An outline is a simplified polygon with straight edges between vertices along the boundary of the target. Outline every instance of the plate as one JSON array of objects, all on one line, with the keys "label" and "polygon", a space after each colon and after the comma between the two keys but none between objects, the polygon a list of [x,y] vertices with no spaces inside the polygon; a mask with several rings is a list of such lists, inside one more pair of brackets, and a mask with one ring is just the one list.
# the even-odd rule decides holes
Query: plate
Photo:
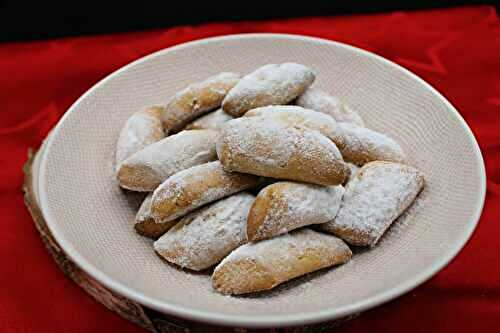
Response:
[{"label": "plate", "polygon": [[[54,237],[70,258],[95,279],[121,295],[164,313],[192,320],[242,327],[293,326],[334,319],[362,311],[392,299],[412,289],[438,272],[458,253],[471,235],[479,219],[485,196],[485,168],[479,147],[469,127],[451,104],[431,86],[407,70],[379,56],[348,45],[310,37],[274,34],[247,34],[213,38],[187,43],[157,52],[136,61],[111,74],[93,87],[74,103],[55,128],[47,142],[39,167],[38,192],[43,214]],[[152,241],[136,234],[132,226],[139,198],[127,194],[119,189],[113,174],[114,149],[120,129],[130,115],[143,107],[165,103],[170,96],[187,85],[222,71],[247,73],[264,64],[288,62],[304,63],[317,73],[316,85],[340,98],[361,114],[368,127],[388,134],[399,142],[409,157],[410,162],[425,173],[427,185],[413,206],[401,217],[372,251],[357,251],[352,261],[340,267],[313,273],[285,284],[270,292],[241,297],[223,296],[212,291],[209,274],[189,273],[167,264],[153,252]]]}]

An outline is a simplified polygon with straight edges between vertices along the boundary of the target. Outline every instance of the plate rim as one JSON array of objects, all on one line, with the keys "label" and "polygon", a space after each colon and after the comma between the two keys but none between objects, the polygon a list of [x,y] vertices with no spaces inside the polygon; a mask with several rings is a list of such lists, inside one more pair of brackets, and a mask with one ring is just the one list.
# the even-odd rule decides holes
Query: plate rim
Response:
[{"label": "plate rim", "polygon": [[[435,275],[448,264],[460,251],[471,237],[479,222],[484,205],[486,193],[486,172],[483,157],[477,141],[471,129],[457,110],[449,101],[427,82],[407,69],[379,55],[348,44],[321,38],[294,34],[268,33],[249,33],[247,34],[235,34],[212,37],[196,40],[172,46],[152,53],[136,60],[116,70],[99,81],[90,88],[75,101],[56,124],[46,142],[45,150],[40,162],[38,182],[40,207],[50,231],[63,250],[78,266],[103,285],[117,293],[148,307],[166,314],[180,317],[185,319],[225,326],[233,326],[253,328],[284,327],[310,324],[337,319],[372,308],[396,298],[420,285]],[[161,302],[147,296],[115,280],[99,270],[90,262],[83,258],[59,230],[50,213],[47,202],[47,193],[41,185],[45,182],[47,157],[63,122],[87,96],[111,79],[133,66],[168,52],[207,43],[239,39],[253,39],[264,38],[272,39],[279,38],[319,42],[333,45],[350,50],[383,62],[408,75],[422,84],[436,97],[445,104],[449,111],[458,121],[473,144],[475,157],[479,163],[480,183],[480,193],[471,222],[460,239],[455,240],[455,244],[432,265],[410,279],[361,301],[348,305],[336,308],[298,314],[270,315],[232,315],[195,309],[186,306],[173,303]]]}]

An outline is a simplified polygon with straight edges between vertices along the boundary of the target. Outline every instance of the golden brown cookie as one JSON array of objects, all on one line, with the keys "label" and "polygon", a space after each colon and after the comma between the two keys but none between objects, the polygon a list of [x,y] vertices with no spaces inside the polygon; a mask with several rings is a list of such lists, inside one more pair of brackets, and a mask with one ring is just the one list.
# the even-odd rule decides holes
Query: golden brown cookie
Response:
[{"label": "golden brown cookie", "polygon": [[202,164],[216,159],[215,144],[217,132],[210,130],[187,130],[174,135],[169,136],[159,141],[148,146],[142,150],[134,154],[121,163],[117,176],[120,186],[126,189],[137,191],[152,191],[166,179],[177,172],[188,168],[192,166]]},{"label": "golden brown cookie", "polygon": [[323,185],[335,185],[343,183],[349,172],[348,168],[343,161],[340,152],[332,141],[317,131],[311,130],[301,126],[292,126],[274,119],[265,117],[244,117],[229,121],[223,127],[217,141],[217,152],[219,159],[227,171],[234,171],[274,178],[300,181]]},{"label": "golden brown cookie", "polygon": [[260,191],[255,200],[249,213],[247,224],[247,236],[250,241],[255,241],[285,233],[303,226],[328,222],[335,217],[340,206],[341,200],[345,189],[341,185],[333,186],[323,186],[311,184],[291,182],[278,182],[264,188]]},{"label": "golden brown cookie", "polygon": [[386,135],[370,129],[347,123],[338,123],[339,129],[339,136],[332,138],[341,152],[345,161],[353,163],[360,166],[372,161],[379,161],[402,162],[406,161],[406,156],[400,145],[395,141]]},{"label": "golden brown cookie", "polygon": [[153,106],[137,112],[132,115],[127,121],[121,131],[117,142],[116,151],[116,165],[117,169],[124,160],[147,146],[164,138],[164,133],[160,118],[163,108],[161,107]]},{"label": "golden brown cookie", "polygon": [[361,246],[374,246],[390,226],[413,202],[424,185],[424,175],[414,167],[397,163],[377,161],[368,163],[358,170],[354,178],[348,182],[340,208],[335,219],[319,226],[320,229],[336,235],[351,244]]},{"label": "golden brown cookie", "polygon": [[225,123],[233,118],[232,116],[225,112],[221,109],[218,109],[196,119],[187,125],[184,129],[205,129],[220,130],[221,126]]},{"label": "golden brown cookie", "polygon": [[185,216],[170,230],[154,243],[154,247],[157,253],[170,262],[185,268],[193,270],[203,270],[216,264],[237,247],[246,242],[245,228],[247,215],[254,198],[253,196],[247,193],[239,193],[206,206]]},{"label": "golden brown cookie", "polygon": [[222,102],[222,107],[225,112],[235,117],[241,116],[250,109],[270,105],[274,105],[287,104],[304,92],[307,87],[313,83],[315,76],[311,69],[303,65],[294,63],[285,63],[281,64],[268,64],[243,77],[229,92]]},{"label": "golden brown cookie", "polygon": [[199,207],[206,204],[257,185],[259,177],[247,174],[226,172],[219,161],[212,162],[199,165],[183,170],[170,177],[164,182],[154,191],[151,208],[152,214],[157,221],[169,221],[178,218]]},{"label": "golden brown cookie", "polygon": [[138,234],[151,238],[156,239],[162,235],[178,222],[175,220],[167,222],[156,223],[151,214],[151,207],[152,193],[150,193],[144,200],[140,207],[138,212],[136,216],[135,223],[134,227]]},{"label": "golden brown cookie", "polygon": [[271,289],[284,282],[313,271],[348,262],[352,255],[351,250],[341,239],[307,229],[301,229],[291,233],[282,235],[254,243],[248,243],[239,247],[223,260],[215,269],[212,276],[212,284],[215,290],[223,294],[243,294]]},{"label": "golden brown cookie", "polygon": [[364,126],[364,123],[360,115],[337,98],[318,88],[314,87],[309,87],[302,95],[298,97],[295,103],[307,109],[311,109],[329,115],[339,122],[343,122],[352,123],[359,126]]},{"label": "golden brown cookie", "polygon": [[168,103],[162,115],[162,120],[164,129],[172,133],[181,129],[192,120],[209,111],[217,108],[221,106],[222,101],[230,89],[236,85],[240,78],[239,74],[224,72],[211,77],[201,82],[190,85],[175,95]]}]

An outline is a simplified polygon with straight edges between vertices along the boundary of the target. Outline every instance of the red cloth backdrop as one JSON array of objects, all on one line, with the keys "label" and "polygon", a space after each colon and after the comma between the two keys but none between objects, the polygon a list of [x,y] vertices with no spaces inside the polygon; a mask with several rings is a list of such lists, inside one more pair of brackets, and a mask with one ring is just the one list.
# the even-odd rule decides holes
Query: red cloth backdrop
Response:
[{"label": "red cloth backdrop", "polygon": [[500,214],[500,23],[494,8],[484,6],[415,12],[398,12],[368,16],[320,17],[258,22],[216,23],[143,32],[72,38],[0,45],[0,318],[0,332],[104,331],[108,329],[123,332],[141,331],[137,327],[101,306],[62,274],[45,250],[23,202],[21,187],[23,176],[21,169],[29,147],[37,147],[50,129],[77,98],[100,79],[129,62],[155,51],[188,41],[218,35],[255,32],[271,32],[310,35],[348,43],[381,55],[411,70],[435,87],[455,105],[475,133],[486,160],[488,183],[487,199],[479,226],[466,247],[452,263],[428,282],[402,297],[368,312],[342,327],[341,332],[373,331],[396,332],[403,330],[419,332],[479,330],[500,332],[500,225],[497,220]]}]

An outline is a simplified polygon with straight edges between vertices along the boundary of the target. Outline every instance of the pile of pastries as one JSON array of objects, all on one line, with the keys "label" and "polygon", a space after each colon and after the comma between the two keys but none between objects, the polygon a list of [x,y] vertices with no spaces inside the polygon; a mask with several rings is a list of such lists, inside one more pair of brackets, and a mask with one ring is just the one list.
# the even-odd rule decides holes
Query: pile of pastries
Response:
[{"label": "pile of pastries", "polygon": [[224,294],[241,294],[271,289],[281,283],[310,272],[348,262],[353,255],[349,246],[374,246],[394,221],[410,206],[424,186],[424,177],[419,170],[406,164],[405,153],[398,143],[386,135],[367,128],[359,114],[335,97],[312,85],[316,74],[309,68],[297,63],[267,64],[242,77],[238,74],[224,72],[188,86],[173,96],[165,106],[153,106],[134,113],[126,122],[119,136],[116,151],[116,172],[119,185],[125,190],[148,192],[136,216],[135,229],[139,234],[155,239],[154,250],[167,261],[183,268],[198,271],[216,266],[212,274],[213,289]]}]

